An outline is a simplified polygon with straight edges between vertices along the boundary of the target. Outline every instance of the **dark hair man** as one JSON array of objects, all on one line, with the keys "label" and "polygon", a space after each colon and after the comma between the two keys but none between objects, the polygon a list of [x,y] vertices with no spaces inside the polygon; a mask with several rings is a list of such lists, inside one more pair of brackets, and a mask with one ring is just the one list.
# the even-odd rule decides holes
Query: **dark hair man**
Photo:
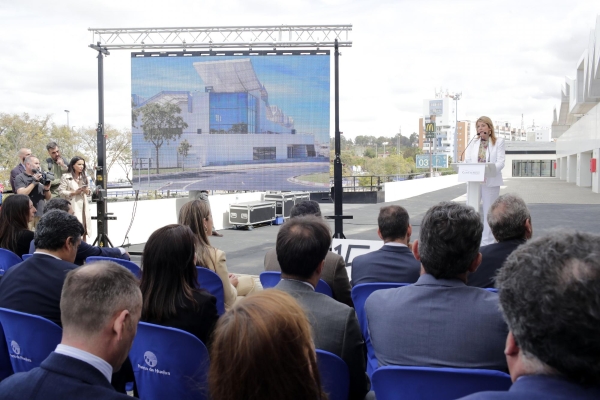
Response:
[{"label": "dark hair man", "polygon": [[509,328],[505,352],[513,384],[508,392],[484,392],[467,397],[471,399],[600,399],[600,236],[584,233],[554,233],[526,243],[513,252],[499,271],[496,281],[499,293],[501,308]]},{"label": "dark hair man", "polygon": [[71,271],[67,274],[60,299],[61,318],[63,323],[63,333],[61,342],[54,351],[42,362],[41,366],[28,372],[16,374],[5,379],[0,385],[0,396],[4,399],[47,399],[51,398],[70,399],[88,398],[99,399],[130,399],[128,395],[117,393],[110,383],[112,373],[119,370],[127,357],[137,330],[137,325],[141,315],[142,298],[137,279],[130,271],[112,262],[97,262]]},{"label": "dark hair man", "polygon": [[15,183],[14,185],[15,178],[26,170],[25,165],[25,158],[31,156],[31,150],[27,148],[22,148],[18,151],[17,155],[19,162],[15,168],[11,170],[10,177],[10,185],[13,193],[16,193]]},{"label": "dark hair man", "polygon": [[403,207],[396,205],[381,207],[378,219],[378,236],[384,241],[384,245],[378,250],[355,257],[352,263],[352,286],[364,283],[383,282],[412,283],[416,282],[420,274],[420,263],[415,258],[408,246],[412,232],[408,212]]},{"label": "dark hair man", "polygon": [[29,156],[25,158],[25,171],[17,176],[14,182],[17,194],[23,194],[29,196],[36,210],[33,226],[36,226],[44,212],[45,200],[49,200],[51,198],[50,189],[50,182],[46,185],[41,181],[42,177],[39,160],[33,156]]},{"label": "dark hair man", "polygon": [[487,215],[488,223],[497,243],[487,245],[479,248],[482,255],[482,261],[477,271],[469,275],[467,284],[471,286],[487,288],[493,288],[496,274],[508,256],[518,247],[523,244],[532,237],[533,230],[531,220],[531,216],[526,204],[522,198],[514,194],[505,194],[498,197],[491,206]]},{"label": "dark hair man", "polygon": [[[116,248],[92,246],[82,240],[77,250],[77,254],[74,263],[77,265],[83,265],[87,257],[96,256],[108,257],[124,259],[130,261],[130,256],[123,247],[114,247]],[[53,198],[47,202],[45,206],[45,211],[48,212],[52,210],[61,210],[66,212],[71,215],[75,215],[70,202],[70,201],[60,198]],[[33,240],[30,245],[29,253],[32,254],[35,252],[35,244]]]},{"label": "dark hair man", "polygon": [[[353,308],[353,303],[351,297],[351,288],[343,257],[333,252],[328,251],[326,256],[321,278],[332,288],[333,298]],[[290,220],[297,217],[313,215],[311,216],[321,217],[321,212],[319,204],[315,201],[306,200],[294,205],[290,211]],[[267,251],[264,260],[264,266],[266,271],[280,271],[281,269],[277,257],[276,249],[274,248]]]},{"label": "dark hair man", "polygon": [[421,275],[415,284],[393,289],[375,291],[366,301],[365,307],[372,346],[380,365],[406,365],[507,370],[503,352],[507,329],[498,308],[498,295],[483,289],[466,286],[467,275],[477,269],[481,259],[479,249],[483,228],[479,215],[473,208],[453,202],[443,202],[428,209],[421,223],[420,239],[413,242],[413,251],[416,259],[421,262]]},{"label": "dark hair man", "polygon": [[0,282],[0,307],[41,316],[61,325],[60,310],[59,304],[61,291],[66,274],[77,267],[74,262],[83,231],[83,227],[76,217],[61,211],[55,210],[47,213],[41,218],[35,233],[34,239],[36,251],[29,259],[9,269],[5,274]]},{"label": "dark hair man", "polygon": [[61,177],[63,173],[67,172],[68,168],[68,161],[61,156],[60,150],[57,143],[51,140],[46,146],[46,148],[50,157],[46,159],[48,170],[54,173],[55,179],[51,183],[51,193],[53,197],[58,196],[58,187],[60,183]]},{"label": "dark hair man", "polygon": [[274,288],[291,294],[307,312],[312,328],[315,347],[336,354],[347,363],[350,375],[350,392],[349,399],[363,399],[368,392],[370,385],[366,371],[364,343],[354,309],[323,294],[314,292],[320,278],[331,241],[331,233],[328,226],[320,217],[311,216],[290,218],[279,230],[276,243],[276,253],[282,273],[282,279]]}]

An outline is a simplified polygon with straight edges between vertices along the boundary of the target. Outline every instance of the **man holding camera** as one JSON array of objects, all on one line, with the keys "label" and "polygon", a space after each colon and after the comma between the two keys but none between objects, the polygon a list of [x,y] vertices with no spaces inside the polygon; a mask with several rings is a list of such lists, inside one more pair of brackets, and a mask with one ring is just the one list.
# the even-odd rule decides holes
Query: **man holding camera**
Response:
[{"label": "man holding camera", "polygon": [[51,198],[50,187],[52,181],[51,177],[41,171],[39,159],[33,156],[29,156],[25,158],[25,172],[22,173],[15,178],[15,186],[17,194],[23,194],[29,196],[36,210],[36,212],[33,223],[30,227],[35,228],[44,211],[45,200],[49,200]]}]

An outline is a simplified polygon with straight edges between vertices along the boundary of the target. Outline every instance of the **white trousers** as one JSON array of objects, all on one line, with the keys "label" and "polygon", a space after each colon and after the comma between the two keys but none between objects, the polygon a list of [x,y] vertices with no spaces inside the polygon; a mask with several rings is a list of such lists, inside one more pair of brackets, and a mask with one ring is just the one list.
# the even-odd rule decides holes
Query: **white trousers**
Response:
[{"label": "white trousers", "polygon": [[499,196],[500,186],[488,187],[482,184],[481,189],[481,196],[483,211],[483,227],[484,227],[482,236],[481,245],[482,246],[495,243],[496,241],[492,233],[487,220],[487,216],[490,208],[492,204]]}]

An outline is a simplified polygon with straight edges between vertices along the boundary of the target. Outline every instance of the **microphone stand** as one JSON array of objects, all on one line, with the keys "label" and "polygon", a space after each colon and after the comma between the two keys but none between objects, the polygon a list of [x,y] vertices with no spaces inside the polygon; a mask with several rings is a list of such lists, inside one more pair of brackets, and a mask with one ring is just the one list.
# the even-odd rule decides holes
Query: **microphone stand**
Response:
[{"label": "microphone stand", "polygon": [[463,160],[463,156],[467,149],[475,138],[476,137],[480,137],[480,135],[479,133],[471,139],[468,144],[465,148],[461,154],[461,155],[460,159],[461,158],[460,162],[464,161]]}]

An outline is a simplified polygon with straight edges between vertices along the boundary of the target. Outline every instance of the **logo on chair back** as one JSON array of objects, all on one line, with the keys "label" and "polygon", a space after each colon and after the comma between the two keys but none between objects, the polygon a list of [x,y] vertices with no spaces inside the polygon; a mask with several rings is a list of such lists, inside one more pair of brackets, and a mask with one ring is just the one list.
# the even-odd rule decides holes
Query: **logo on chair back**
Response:
[{"label": "logo on chair back", "polygon": [[20,347],[18,343],[16,341],[12,340],[11,343],[11,347],[13,351],[14,354],[19,355],[20,353]]},{"label": "logo on chair back", "polygon": [[154,353],[153,353],[150,351],[146,351],[144,354],[144,360],[146,364],[150,367],[155,367],[157,364],[157,358]]}]

